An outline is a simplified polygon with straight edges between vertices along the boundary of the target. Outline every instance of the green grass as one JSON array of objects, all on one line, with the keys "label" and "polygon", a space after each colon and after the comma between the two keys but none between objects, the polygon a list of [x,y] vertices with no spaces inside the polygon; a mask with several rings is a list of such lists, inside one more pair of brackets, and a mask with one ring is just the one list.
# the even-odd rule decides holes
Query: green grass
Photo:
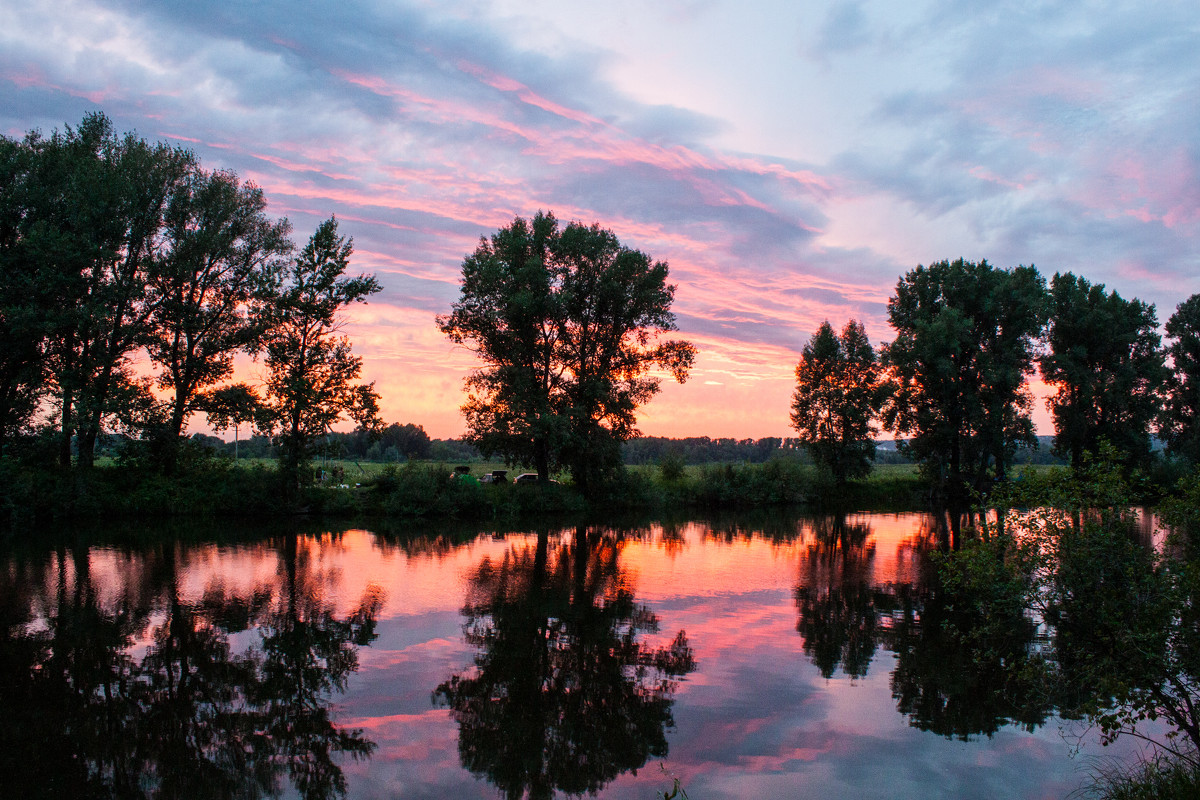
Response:
[{"label": "green grass", "polygon": [[[332,470],[341,466],[348,483],[352,484],[381,475],[390,467],[403,469],[407,463],[411,463],[415,465],[445,467],[452,469],[460,463],[429,460],[414,460],[410,462],[389,462],[357,461],[349,459],[330,459],[326,461],[317,458],[313,463],[314,468]],[[507,470],[509,480],[522,473],[536,471],[531,467],[521,466],[511,467],[500,461],[486,461],[482,462],[460,462],[469,467],[472,475],[478,478],[495,470]],[[272,459],[241,459],[236,463],[261,462],[267,464],[275,464]],[[561,481],[566,479],[565,474],[552,476]]]},{"label": "green grass", "polygon": [[1132,769],[1124,770],[1118,768],[1102,771],[1088,794],[1100,800],[1193,800],[1200,796],[1200,767],[1193,763],[1160,754],[1136,764]]},{"label": "green grass", "polygon": [[[806,505],[813,508],[903,510],[921,507],[925,494],[915,467],[908,465],[881,465],[868,480],[837,488],[816,467],[797,458],[778,457],[761,464],[725,464],[679,465],[665,472],[658,466],[631,466],[588,502],[574,489],[567,475],[556,476],[560,483],[549,486],[474,485],[450,479],[455,463],[414,462],[391,464],[341,459],[313,463],[313,469],[343,470],[337,483],[317,483],[286,499],[275,461],[261,458],[196,458],[172,478],[162,476],[150,464],[102,462],[88,472],[49,467],[29,469],[7,461],[0,475],[0,521],[43,520],[92,517],[269,516],[300,512],[350,518],[355,516],[491,520],[592,511],[660,514],[688,510],[747,510]],[[510,479],[529,469],[496,462],[470,463],[475,478],[497,469],[507,469]]]},{"label": "green grass", "polygon": [[627,467],[631,477],[645,485],[645,502],[655,508],[698,507],[709,509],[728,508],[751,508],[776,505],[804,504],[809,506],[850,509],[905,510],[923,507],[927,501],[927,491],[915,465],[877,465],[866,480],[851,482],[841,487],[835,486],[818,467],[795,458],[779,457],[760,464],[737,464],[715,463],[683,466],[676,476],[671,468],[665,471],[658,465],[640,465]]}]

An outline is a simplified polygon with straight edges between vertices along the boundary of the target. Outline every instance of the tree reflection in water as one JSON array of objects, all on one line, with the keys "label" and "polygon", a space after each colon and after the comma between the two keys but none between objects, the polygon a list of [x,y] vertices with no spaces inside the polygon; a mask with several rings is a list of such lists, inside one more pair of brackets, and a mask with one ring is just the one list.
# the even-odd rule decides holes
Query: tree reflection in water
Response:
[{"label": "tree reflection in water", "polygon": [[[1007,724],[1017,724],[1029,730],[1043,724],[1055,706],[1039,667],[1034,627],[1020,608],[995,602],[977,589],[935,579],[929,564],[918,579],[910,582],[878,581],[873,574],[875,551],[870,526],[831,516],[812,522],[813,539],[802,559],[796,593],[798,628],[806,655],[826,679],[839,669],[852,678],[864,677],[879,646],[896,654],[890,685],[898,708],[914,727],[950,738],[968,739],[980,735],[991,735]],[[948,541],[949,529],[939,520],[923,537],[931,543]]]},{"label": "tree reflection in water", "polygon": [[1021,616],[996,616],[979,608],[975,601],[943,589],[905,594],[900,605],[902,610],[886,645],[898,656],[891,683],[898,710],[907,715],[911,725],[946,737],[966,740],[981,734],[990,736],[1006,725],[1018,725],[1029,731],[1043,724],[1055,706],[1037,666],[1032,624]]},{"label": "tree reflection in water", "polygon": [[888,592],[872,589],[871,582],[875,546],[867,543],[872,529],[864,523],[847,523],[844,516],[832,516],[814,520],[813,527],[814,541],[808,545],[801,562],[801,579],[795,591],[799,615],[796,629],[802,637],[804,651],[827,680],[839,667],[853,679],[866,675],[878,644],[876,615],[887,608]]},{"label": "tree reflection in water", "polygon": [[[0,785],[12,797],[249,798],[278,795],[285,774],[304,798],[327,798],[345,794],[345,780],[334,756],[366,757],[375,746],[358,732],[338,728],[329,718],[329,701],[357,668],[357,648],[372,641],[381,598],[378,589],[368,589],[357,609],[344,619],[338,618],[292,536],[280,542],[279,584],[236,596],[215,583],[198,601],[185,601],[178,571],[189,555],[183,547],[166,546],[144,553],[135,564],[123,564],[122,573],[133,577],[114,598],[102,591],[86,550],[60,551],[20,576],[0,573],[0,673],[5,677],[0,689]],[[234,648],[235,636],[258,626],[258,642],[241,650]]]},{"label": "tree reflection in water", "polygon": [[541,531],[535,546],[513,547],[498,564],[486,558],[472,574],[464,613],[464,638],[477,648],[474,670],[452,676],[436,688],[433,699],[448,706],[460,727],[459,750],[463,766],[485,776],[508,797],[549,798],[556,790],[570,794],[594,793],[623,772],[637,770],[650,758],[667,755],[666,730],[674,724],[671,709],[678,678],[696,669],[684,631],[659,648],[640,641],[644,634],[658,632],[658,619],[649,609],[636,603],[627,573],[619,566],[620,542],[613,534],[578,527],[568,545]]}]

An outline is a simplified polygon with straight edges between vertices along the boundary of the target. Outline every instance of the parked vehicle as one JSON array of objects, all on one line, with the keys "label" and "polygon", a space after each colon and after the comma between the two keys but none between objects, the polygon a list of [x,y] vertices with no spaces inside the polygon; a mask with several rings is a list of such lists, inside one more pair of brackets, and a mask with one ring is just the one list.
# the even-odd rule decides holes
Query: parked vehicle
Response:
[{"label": "parked vehicle", "polygon": [[[537,473],[523,473],[517,476],[513,481],[514,484],[538,484],[538,477]],[[548,483],[552,484],[556,484],[559,482],[549,478]]]}]

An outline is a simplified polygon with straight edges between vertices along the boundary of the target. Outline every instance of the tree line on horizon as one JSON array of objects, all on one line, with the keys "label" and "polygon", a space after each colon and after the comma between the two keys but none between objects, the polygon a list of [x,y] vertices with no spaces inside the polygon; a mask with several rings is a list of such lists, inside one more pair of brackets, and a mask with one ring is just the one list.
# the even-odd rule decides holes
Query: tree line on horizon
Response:
[{"label": "tree line on horizon", "polygon": [[1046,402],[1055,422],[1052,451],[1077,469],[1107,446],[1128,468],[1148,468],[1154,456],[1153,435],[1162,440],[1168,454],[1193,465],[1200,463],[1200,431],[1195,418],[1200,406],[1200,293],[1182,302],[1164,326],[1170,342],[1163,347],[1154,306],[1121,296],[1072,273],[1056,273],[1048,283],[1033,266],[1006,270],[960,259],[916,267],[900,279],[887,311],[897,338],[873,349],[860,322],[852,320],[838,334],[826,320],[805,347],[797,367],[791,421],[815,456],[840,482],[868,474],[879,426],[897,436],[900,450],[921,465],[924,474],[947,499],[962,500],[1006,479],[1018,448],[1036,447],[1029,380],[1037,372],[1053,392]]},{"label": "tree line on horizon", "polygon": [[[450,341],[476,353],[481,363],[466,379],[464,447],[535,469],[543,482],[562,469],[585,494],[601,490],[629,463],[688,452],[738,450],[745,462],[771,456],[758,450],[803,449],[840,484],[868,474],[881,430],[889,431],[945,499],[960,499],[1006,478],[1019,447],[1035,447],[1028,380],[1036,368],[1053,391],[1054,453],[1077,465],[1106,441],[1132,466],[1147,465],[1155,432],[1175,457],[1200,462],[1200,434],[1194,422],[1200,399],[1200,294],[1182,303],[1165,326],[1172,344],[1163,348],[1153,307],[1066,272],[1046,281],[1033,266],[1007,270],[959,259],[921,266],[901,277],[887,309],[895,340],[874,348],[862,324],[851,319],[838,333],[827,320],[802,350],[790,416],[797,438],[710,441],[640,439],[635,412],[659,391],[662,374],[685,382],[696,355],[695,345],[677,338],[667,264],[621,244],[613,231],[540,213],[485,236],[463,262],[460,298],[435,323]],[[116,133],[107,117],[94,112],[75,128],[0,142],[0,454],[33,437],[62,467],[90,468],[106,432],[122,432],[168,475],[177,468],[190,417],[203,412],[217,431],[248,425],[271,439],[289,486],[299,486],[315,450],[335,436],[343,448],[394,460],[427,457],[430,439],[418,425],[383,427],[374,385],[360,381],[362,361],[342,332],[344,308],[381,290],[374,275],[346,276],[353,247],[331,216],[297,249],[287,219],[270,219],[261,189],[227,171],[205,169],[191,151]],[[266,375],[261,387],[231,382],[237,353],[262,359]],[[360,428],[335,435],[331,426],[349,416]]]},{"label": "tree line on horizon", "polygon": [[[1153,305],[1120,296],[1071,273],[1057,273],[1048,283],[1033,266],[1007,270],[960,259],[919,266],[900,278],[887,310],[896,338],[875,351],[861,322],[850,320],[838,335],[826,320],[806,346],[797,366],[791,418],[800,446],[841,485],[870,472],[881,427],[896,437],[900,453],[918,463],[941,501],[958,504],[1006,479],[1020,448],[1036,449],[1029,380],[1036,368],[1054,393],[1049,402],[1056,428],[1052,451],[1076,468],[1107,444],[1130,467],[1147,467],[1152,457],[1152,431],[1165,442],[1170,454],[1194,463],[1200,460],[1200,436],[1195,427],[1200,319],[1200,294],[1182,303],[1165,327],[1174,343],[1163,349]],[[667,264],[621,246],[612,232],[574,222],[562,231],[553,215],[540,212],[528,221],[519,217],[487,239],[464,261],[461,298],[438,324],[451,339],[478,354],[482,364],[467,380],[467,439],[485,453],[536,466],[542,482],[556,466],[566,467],[584,491],[613,477],[620,464],[618,444],[636,459],[655,446],[638,440],[633,412],[660,390],[655,365],[683,383],[695,356],[692,344],[661,338],[677,329],[670,307],[676,287],[667,284]],[[659,459],[678,458],[681,446],[659,446]],[[785,445],[781,439],[761,442],[776,452]]]},{"label": "tree line on horizon", "polygon": [[[209,414],[217,430],[247,422],[274,435],[288,485],[295,485],[316,437],[345,414],[367,427],[379,426],[378,393],[359,380],[362,362],[341,332],[343,308],[380,290],[374,276],[346,277],[352,245],[332,217],[319,225],[302,249],[293,245],[289,221],[269,219],[262,190],[228,171],[205,169],[191,151],[116,133],[107,116],[93,112],[76,127],[46,136],[31,131],[22,141],[0,136],[0,435],[0,451],[35,426],[39,414],[48,411],[52,421],[40,429],[54,444],[58,465],[88,469],[94,464],[97,439],[106,431],[125,431],[145,443],[148,455],[168,474],[175,470],[188,421],[197,411]],[[243,383],[228,385],[239,352],[261,358],[266,371],[261,392]],[[139,360],[151,364],[150,375],[138,370]]]}]

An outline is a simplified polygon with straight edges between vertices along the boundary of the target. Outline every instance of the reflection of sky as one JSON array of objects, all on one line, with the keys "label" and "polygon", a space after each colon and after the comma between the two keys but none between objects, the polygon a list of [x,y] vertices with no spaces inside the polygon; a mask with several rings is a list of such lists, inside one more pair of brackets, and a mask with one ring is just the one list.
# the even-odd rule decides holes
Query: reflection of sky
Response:
[{"label": "reflection of sky", "polygon": [[549,0],[472,0],[453,4],[355,0],[335,4],[215,3],[205,0],[0,0],[0,131],[10,136],[77,123],[87,110],[104,109],[120,129],[193,147],[208,165],[230,168],[264,187],[272,213],[291,218],[301,239],[332,212],[356,241],[355,266],[378,273],[385,289],[369,306],[353,310],[349,329],[390,420],[419,422],[437,437],[459,432],[462,378],[474,362],[438,335],[431,322],[456,296],[459,265],[481,235],[540,209],[613,228],[623,241],[671,263],[681,329],[702,347],[692,382],[668,388],[642,417],[649,435],[783,436],[795,357],[822,319],[863,318],[873,340],[889,339],[884,307],[899,275],[918,264],[956,256],[1076,272],[1157,304],[1161,320],[1200,285],[1200,151],[1196,4],[1105,0],[1051,4],[857,0],[560,3]]},{"label": "reflection of sky", "polygon": [[[1055,721],[1032,734],[1006,727],[992,737],[969,742],[952,741],[912,728],[896,710],[888,681],[895,657],[880,647],[865,677],[852,680],[840,672],[824,680],[805,654],[798,633],[795,591],[815,536],[813,523],[803,522],[795,536],[715,535],[696,522],[675,531],[683,543],[666,544],[660,528],[623,544],[620,561],[637,600],[658,615],[662,642],[684,629],[699,666],[679,684],[666,766],[695,798],[790,797],[1007,798],[1061,797],[1081,783],[1095,755],[1128,754],[1129,744],[1103,751],[1089,739],[1080,758],[1069,759],[1070,745]],[[430,694],[439,682],[469,666],[474,652],[462,640],[465,577],[485,558],[500,559],[509,547],[533,547],[536,537],[515,535],[504,540],[483,536],[459,547],[383,546],[367,531],[351,531],[342,536],[305,540],[300,552],[343,615],[354,607],[367,586],[382,586],[387,598],[379,618],[377,641],[360,651],[360,671],[352,677],[348,693],[335,699],[341,724],[363,728],[379,748],[369,761],[346,764],[351,797],[493,797],[495,790],[459,767],[456,726],[445,710],[433,707]],[[180,551],[184,596],[196,597],[219,580],[231,591],[242,592],[271,581],[276,563],[272,550],[208,547]],[[868,581],[875,586],[915,580],[923,517],[908,515],[858,515],[849,521],[870,525]],[[619,778],[602,793],[607,798],[646,798],[671,784],[654,762]],[[112,550],[94,554],[92,570],[102,584],[133,563]]]}]

